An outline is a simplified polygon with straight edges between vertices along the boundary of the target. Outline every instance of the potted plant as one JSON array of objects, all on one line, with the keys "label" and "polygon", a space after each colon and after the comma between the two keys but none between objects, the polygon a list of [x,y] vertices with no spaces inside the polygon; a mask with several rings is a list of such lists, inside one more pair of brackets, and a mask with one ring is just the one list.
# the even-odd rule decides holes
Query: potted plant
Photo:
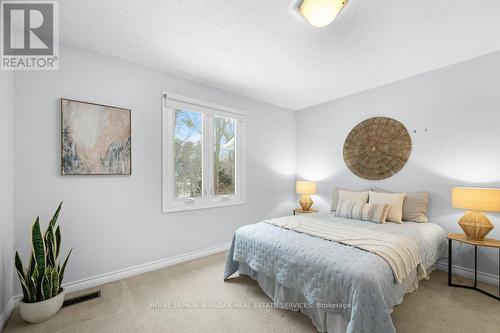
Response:
[{"label": "potted plant", "polygon": [[39,216],[37,217],[32,227],[32,249],[28,265],[25,270],[17,250],[15,256],[15,265],[23,293],[23,297],[20,303],[20,312],[23,319],[32,323],[37,323],[46,320],[55,315],[62,305],[64,300],[64,289],[60,287],[63,280],[66,265],[72,250],[71,249],[63,263],[57,261],[61,247],[61,233],[59,225],[56,227],[57,220],[62,206],[61,202],[49,224],[46,231],[43,235],[40,228]]}]

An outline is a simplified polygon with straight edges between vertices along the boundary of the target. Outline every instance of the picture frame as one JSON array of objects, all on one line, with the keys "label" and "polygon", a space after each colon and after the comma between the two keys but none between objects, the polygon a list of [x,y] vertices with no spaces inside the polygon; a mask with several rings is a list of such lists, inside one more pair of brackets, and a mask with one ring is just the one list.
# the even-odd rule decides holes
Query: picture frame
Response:
[{"label": "picture frame", "polygon": [[61,137],[61,175],[131,175],[132,171],[131,120],[131,110],[125,108],[65,98],[60,98]]}]

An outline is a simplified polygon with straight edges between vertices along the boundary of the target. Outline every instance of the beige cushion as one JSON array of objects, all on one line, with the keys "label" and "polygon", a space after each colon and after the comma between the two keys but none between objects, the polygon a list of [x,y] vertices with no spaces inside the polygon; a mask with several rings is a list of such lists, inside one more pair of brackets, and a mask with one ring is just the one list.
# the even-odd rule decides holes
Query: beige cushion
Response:
[{"label": "beige cushion", "polygon": [[336,209],[340,200],[343,201],[354,201],[358,202],[367,203],[368,201],[368,190],[364,191],[350,191],[339,188],[334,188],[332,199],[331,211],[336,211]]},{"label": "beige cushion", "polygon": [[403,221],[409,221],[423,223],[428,222],[427,211],[429,204],[429,192],[417,192],[415,193],[406,193],[403,205]]},{"label": "beige cushion", "polygon": [[339,191],[344,189],[342,189],[337,187],[336,186],[333,190],[332,196],[331,211],[334,212],[336,211],[338,205],[339,199]]},{"label": "beige cushion", "polygon": [[335,214],[336,217],[340,217],[344,218],[355,219],[372,222],[379,223],[385,223],[387,215],[391,207],[389,204],[372,204],[353,201],[339,201]]},{"label": "beige cushion", "polygon": [[[413,222],[424,223],[428,222],[427,212],[429,205],[429,198],[430,196],[428,192],[416,192],[412,193],[406,193],[406,195],[403,204],[403,221],[409,221]],[[379,192],[387,193],[389,192],[381,189],[375,189],[372,191]]]},{"label": "beige cushion", "polygon": [[390,204],[391,206],[386,219],[391,222],[402,223],[402,214],[403,204],[405,196],[405,193],[383,193],[371,191],[369,193],[369,203],[378,204]]}]

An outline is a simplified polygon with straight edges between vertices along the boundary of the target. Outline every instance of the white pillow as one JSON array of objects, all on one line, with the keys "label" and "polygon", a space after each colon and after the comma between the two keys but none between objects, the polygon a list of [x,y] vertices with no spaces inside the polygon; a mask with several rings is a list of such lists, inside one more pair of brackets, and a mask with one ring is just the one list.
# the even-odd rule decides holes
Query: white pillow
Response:
[{"label": "white pillow", "polygon": [[391,206],[386,219],[388,221],[399,223],[402,223],[402,213],[404,200],[406,193],[382,193],[370,191],[369,194],[369,203],[378,204],[390,204]]},{"label": "white pillow", "polygon": [[338,195],[338,201],[350,201],[362,203],[368,203],[369,193],[368,191],[364,192],[359,192],[343,190],[339,190]]},{"label": "white pillow", "polygon": [[[404,199],[403,208],[403,212],[402,221],[408,221],[422,223],[427,223],[428,221],[427,213],[429,205],[429,200],[430,194],[427,192],[416,192],[412,193],[407,192]],[[383,193],[392,193],[382,189],[374,188],[373,191]]]},{"label": "white pillow", "polygon": [[[333,190],[331,207],[331,211],[334,212],[336,211],[339,201],[339,192],[342,191],[353,193],[362,193],[366,193],[366,198],[368,198],[368,191],[370,191],[370,189],[363,190],[357,191],[349,191],[341,188],[335,187]],[[365,200],[364,203],[367,203],[368,199]],[[364,197],[365,194],[363,194]]]}]

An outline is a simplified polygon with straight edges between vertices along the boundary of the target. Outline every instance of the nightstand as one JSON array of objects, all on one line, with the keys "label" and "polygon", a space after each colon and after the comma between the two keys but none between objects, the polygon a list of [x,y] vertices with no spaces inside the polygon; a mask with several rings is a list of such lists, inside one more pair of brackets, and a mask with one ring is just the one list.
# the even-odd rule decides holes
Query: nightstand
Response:
[{"label": "nightstand", "polygon": [[319,211],[311,208],[310,210],[306,211],[301,208],[295,208],[297,209],[293,209],[293,215],[296,215],[309,214],[318,212]]},{"label": "nightstand", "polygon": [[[448,285],[451,286],[464,288],[477,290],[478,291],[495,299],[500,300],[500,241],[495,239],[485,238],[482,240],[473,240],[467,239],[465,234],[448,234],[447,237],[449,241],[448,258]],[[494,295],[487,292],[478,288],[477,287],[477,247],[479,246],[497,248],[499,251],[499,296]],[[452,283],[452,240],[456,241],[474,246],[474,285],[472,286],[459,285]]]}]

